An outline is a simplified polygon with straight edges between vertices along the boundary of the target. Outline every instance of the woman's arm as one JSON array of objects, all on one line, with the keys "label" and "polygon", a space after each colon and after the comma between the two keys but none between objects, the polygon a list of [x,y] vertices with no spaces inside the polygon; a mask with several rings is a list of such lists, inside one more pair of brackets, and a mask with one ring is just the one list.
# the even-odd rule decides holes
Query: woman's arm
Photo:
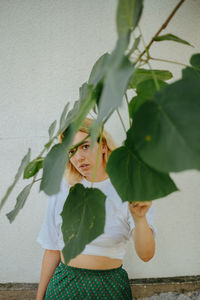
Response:
[{"label": "woman's arm", "polygon": [[43,257],[41,271],[40,277],[40,281],[38,287],[37,293],[36,300],[43,300],[45,295],[46,289],[50,280],[53,275],[54,272],[60,261],[61,256],[60,255],[60,251],[58,250],[48,250],[46,248]]},{"label": "woman's arm", "polygon": [[132,231],[132,235],[134,240],[135,249],[137,254],[142,261],[146,262],[148,261],[154,256],[155,252],[155,241],[153,231],[149,226],[146,216],[147,213],[152,204],[152,201],[144,202],[135,202],[129,203],[129,208],[133,218],[134,219],[135,227]]},{"label": "woman's arm", "polygon": [[154,255],[155,253],[155,242],[152,230],[149,226],[145,216],[135,221],[135,227],[132,232],[132,234],[134,241],[135,249],[137,254],[140,258],[142,260],[145,262],[149,261]]}]

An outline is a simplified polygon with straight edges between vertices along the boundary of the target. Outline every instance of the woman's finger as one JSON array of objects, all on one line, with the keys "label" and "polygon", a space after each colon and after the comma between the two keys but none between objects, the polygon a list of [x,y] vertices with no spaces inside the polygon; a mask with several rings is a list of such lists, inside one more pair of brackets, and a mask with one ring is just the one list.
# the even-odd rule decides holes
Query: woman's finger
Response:
[{"label": "woman's finger", "polygon": [[150,206],[152,205],[152,201],[144,201],[142,202],[132,202],[131,205],[132,207],[143,206],[147,206],[145,205]]}]

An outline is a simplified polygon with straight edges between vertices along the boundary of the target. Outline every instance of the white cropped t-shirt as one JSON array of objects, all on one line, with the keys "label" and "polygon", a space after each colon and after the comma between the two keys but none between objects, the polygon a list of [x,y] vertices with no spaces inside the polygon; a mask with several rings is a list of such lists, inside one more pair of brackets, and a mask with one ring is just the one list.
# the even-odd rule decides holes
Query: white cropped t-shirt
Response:
[{"label": "white cropped t-shirt", "polygon": [[[128,202],[129,201],[123,202],[122,201],[112,184],[109,177],[101,182],[94,182],[93,187],[99,189],[107,196],[105,202],[106,213],[105,220],[104,232],[91,242],[87,244],[81,254],[86,254],[102,256],[118,259],[123,259],[126,252],[126,247],[130,238],[132,237],[131,231],[135,226],[134,221],[129,209]],[[60,191],[56,194],[48,197],[47,207],[45,217],[36,241],[41,244],[42,248],[52,250],[62,250],[64,247],[64,243],[61,229],[62,221],[61,213],[71,185],[67,184],[66,179],[63,177],[60,188]],[[154,224],[153,215],[153,204],[151,206],[146,214],[147,221],[149,225],[153,230],[153,234],[155,239],[158,230]],[[90,182],[84,178],[80,183],[87,187],[91,187],[91,182]]]}]

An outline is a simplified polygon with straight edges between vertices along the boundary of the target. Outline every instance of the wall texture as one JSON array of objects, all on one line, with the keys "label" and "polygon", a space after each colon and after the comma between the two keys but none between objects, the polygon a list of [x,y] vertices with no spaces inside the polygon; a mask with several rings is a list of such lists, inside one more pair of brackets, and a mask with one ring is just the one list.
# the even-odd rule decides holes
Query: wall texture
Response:
[{"label": "wall texture", "polygon": [[[48,128],[52,121],[59,118],[63,108],[67,101],[74,101],[78,98],[79,86],[88,79],[91,68],[98,57],[105,52],[113,49],[117,37],[115,26],[115,14],[117,1],[111,0],[94,1],[90,0],[61,0],[57,1],[51,0],[0,0],[0,7],[0,159],[0,194],[1,198],[12,181],[22,158],[30,146],[32,150],[32,159],[37,155],[48,138]],[[146,263],[139,259],[135,251],[133,241],[130,242],[124,262],[124,266],[128,273],[130,278],[140,278],[193,275],[198,275],[200,268],[200,223],[199,219],[200,203],[200,173],[193,170],[170,174],[180,190],[164,198],[154,201],[155,221],[158,231],[156,242],[156,253],[152,260]],[[0,232],[1,236],[0,249],[0,282],[38,282],[39,278],[43,251],[35,241],[41,226],[45,211],[47,196],[43,193],[39,193],[39,185],[35,185],[23,209],[11,225],[5,215],[15,206],[16,196],[26,184],[21,180],[16,187],[2,211],[0,217]],[[200,1],[191,0],[185,2],[167,28],[165,32],[173,33],[189,41],[195,48],[170,42],[164,42],[152,46],[151,56],[176,60],[187,64],[192,53],[199,52],[200,48],[199,27],[200,23]],[[164,21],[178,1],[172,0],[146,0],[141,26],[146,43]],[[111,132],[119,146],[125,137],[118,117],[115,113],[105,126]],[[152,67],[170,69],[174,75],[173,81],[180,76],[182,67],[159,62],[153,62]],[[127,110],[124,104],[120,111],[128,126]]]}]

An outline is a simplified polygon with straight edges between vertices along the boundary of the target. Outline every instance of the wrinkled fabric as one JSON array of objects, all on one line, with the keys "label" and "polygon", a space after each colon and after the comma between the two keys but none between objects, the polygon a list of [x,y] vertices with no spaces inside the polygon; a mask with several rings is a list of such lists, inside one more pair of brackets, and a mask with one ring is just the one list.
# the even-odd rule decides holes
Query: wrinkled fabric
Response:
[{"label": "wrinkled fabric", "polygon": [[127,272],[123,269],[122,265],[118,268],[106,270],[100,270],[86,269],[73,267],[63,264],[61,260],[53,275],[47,287],[44,300],[50,299],[70,299],[68,300],[76,299],[74,300],[83,299],[110,299],[114,300],[118,299],[125,300],[132,300],[132,294],[128,276]]}]

